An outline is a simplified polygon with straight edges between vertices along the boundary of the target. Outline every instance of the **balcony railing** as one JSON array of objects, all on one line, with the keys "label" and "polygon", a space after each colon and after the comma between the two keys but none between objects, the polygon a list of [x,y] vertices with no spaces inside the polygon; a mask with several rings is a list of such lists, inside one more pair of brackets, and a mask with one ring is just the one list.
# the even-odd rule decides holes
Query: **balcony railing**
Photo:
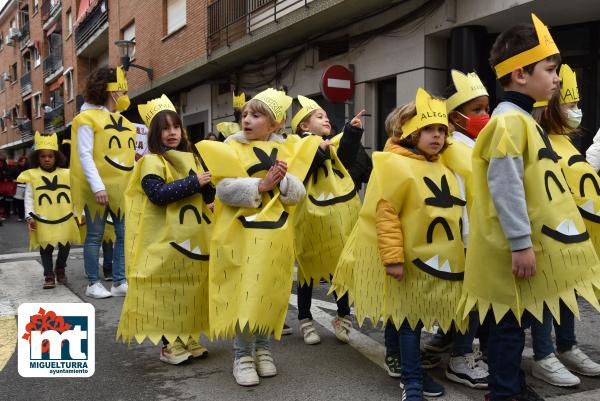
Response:
[{"label": "balcony railing", "polygon": [[31,71],[29,71],[24,74],[20,79],[21,94],[22,96],[26,96],[27,94],[31,93],[32,89]]},{"label": "balcony railing", "polygon": [[47,21],[56,14],[56,12],[60,9],[61,5],[61,1],[59,0],[43,0],[41,8],[41,14],[42,22],[46,22]]},{"label": "balcony railing", "polygon": [[32,124],[31,120],[28,120],[19,124],[18,123],[18,128],[21,134],[21,137],[22,141],[27,141],[33,139],[34,135],[33,136]]},{"label": "balcony railing", "polygon": [[45,58],[43,62],[44,68],[43,74],[44,80],[54,74],[58,71],[63,67],[63,58],[62,45],[50,49],[50,54]]},{"label": "balcony railing", "polygon": [[106,0],[100,0],[85,17],[83,20],[78,23],[75,29],[75,43],[77,48],[79,48],[86,43],[89,39],[93,37],[94,33],[108,21],[108,6]]},{"label": "balcony railing", "polygon": [[20,40],[21,47],[25,46],[25,45],[28,41],[30,37],[30,32],[29,21],[27,21],[23,23],[21,28],[19,40]]},{"label": "balcony railing", "polygon": [[207,7],[208,19],[208,24],[207,49],[209,54],[213,50],[225,45],[229,45],[232,40],[238,39],[271,22],[277,22],[279,18],[293,11],[306,6],[315,0],[215,0]]},{"label": "balcony railing", "polygon": [[64,105],[62,104],[53,109],[52,111],[44,113],[44,127],[45,133],[50,134],[57,131],[64,126]]}]

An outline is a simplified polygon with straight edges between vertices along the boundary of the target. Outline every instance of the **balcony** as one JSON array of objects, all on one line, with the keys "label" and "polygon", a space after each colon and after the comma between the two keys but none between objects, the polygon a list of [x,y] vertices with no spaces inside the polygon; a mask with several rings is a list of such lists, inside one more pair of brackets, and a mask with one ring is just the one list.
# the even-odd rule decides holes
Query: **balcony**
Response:
[{"label": "balcony", "polygon": [[32,92],[32,88],[31,71],[28,71],[20,78],[21,96],[25,96]]},{"label": "balcony", "polygon": [[50,54],[44,59],[43,64],[43,72],[44,82],[47,83],[56,77],[56,75],[62,71],[63,67],[63,58],[62,45],[50,49]]},{"label": "balcony", "polygon": [[43,0],[41,8],[41,19],[44,24],[58,14],[58,12],[61,8],[61,0]]},{"label": "balcony", "polygon": [[108,6],[106,0],[102,0],[95,3],[85,15],[82,20],[77,20],[75,28],[75,43],[78,56],[94,57],[104,52],[108,47]]},{"label": "balcony", "polygon": [[18,128],[21,134],[21,138],[23,142],[28,141],[33,139],[32,121],[28,119],[23,122],[19,124],[18,123]]},{"label": "balcony", "polygon": [[50,134],[57,131],[61,130],[64,126],[64,105],[60,104],[51,111],[44,113],[44,130],[46,134]]},{"label": "balcony", "polygon": [[30,38],[30,32],[29,21],[25,21],[21,27],[19,39],[20,41],[20,46],[22,49],[26,45]]},{"label": "balcony", "polygon": [[207,48],[208,53],[225,45],[229,46],[232,41],[251,33],[255,30],[272,22],[277,22],[278,19],[298,9],[306,7],[315,0],[215,0],[212,4],[208,5],[207,11],[208,15],[208,25]]}]

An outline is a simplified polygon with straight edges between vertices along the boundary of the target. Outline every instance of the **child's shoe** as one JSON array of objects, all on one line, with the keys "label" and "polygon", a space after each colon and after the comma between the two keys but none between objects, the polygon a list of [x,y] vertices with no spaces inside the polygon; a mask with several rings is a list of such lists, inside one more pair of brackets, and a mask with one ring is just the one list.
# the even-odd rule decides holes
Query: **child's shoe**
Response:
[{"label": "child's shoe", "polygon": [[112,295],[100,282],[96,282],[96,283],[87,286],[85,294],[88,297],[94,298],[98,299],[111,297]]},{"label": "child's shoe", "polygon": [[269,350],[262,348],[258,348],[255,353],[255,357],[256,371],[260,377],[271,377],[277,375],[277,370],[273,359],[271,354]]},{"label": "child's shoe", "polygon": [[385,367],[387,372],[390,377],[399,378],[401,377],[401,366],[400,357],[396,355],[389,355],[391,356],[386,356],[385,361]]},{"label": "child's shoe", "polygon": [[424,369],[431,369],[435,368],[441,364],[441,357],[435,354],[433,354],[427,351],[421,351],[420,355],[421,359],[421,367]]},{"label": "child's shoe", "polygon": [[562,387],[571,387],[580,384],[580,379],[569,371],[556,357],[553,352],[550,355],[538,361],[534,361],[532,365],[532,375],[537,378],[555,386]]},{"label": "child's shoe", "polygon": [[452,335],[443,333],[440,329],[424,346],[423,346],[425,350],[438,353],[442,353],[447,351],[451,348],[452,344]]},{"label": "child's shoe", "polygon": [[56,281],[60,284],[65,285],[67,282],[66,274],[65,272],[65,268],[63,267],[61,268],[56,268],[55,271],[56,277]]},{"label": "child's shoe", "polygon": [[281,335],[283,336],[287,335],[291,335],[293,332],[292,328],[285,323],[284,323]]},{"label": "child's shoe", "polygon": [[311,319],[308,318],[300,320],[300,325],[299,327],[304,339],[304,343],[308,345],[312,345],[320,343],[321,340],[315,328]]},{"label": "child's shoe", "polygon": [[402,397],[401,401],[422,401],[423,399],[423,393],[418,387],[408,386],[407,387],[403,389]]},{"label": "child's shoe", "polygon": [[51,275],[46,275],[44,280],[43,289],[50,289],[55,288],[55,279],[54,274],[49,274]]},{"label": "child's shoe", "polygon": [[448,379],[457,383],[463,384],[471,388],[482,389],[488,389],[488,371],[479,366],[473,353],[472,353],[460,356],[451,356],[445,374]]},{"label": "child's shoe", "polygon": [[198,342],[192,338],[190,337],[186,345],[185,344],[185,349],[190,353],[192,358],[203,358],[207,356],[208,352],[207,348],[203,346]]},{"label": "child's shoe", "polygon": [[112,268],[108,269],[109,268],[103,268],[103,276],[105,281],[112,281]]},{"label": "child's shoe", "polygon": [[128,286],[127,282],[122,282],[121,284],[117,285],[113,284],[110,291],[112,296],[126,296],[128,288]]},{"label": "child's shoe", "polygon": [[351,316],[348,315],[343,317],[337,316],[332,320],[332,324],[335,332],[335,334],[338,340],[344,343],[349,343],[349,332],[352,326]]},{"label": "child's shoe", "polygon": [[168,344],[161,349],[160,358],[161,361],[174,365],[177,365],[188,360],[192,355],[185,347],[178,337],[174,342]]},{"label": "child's shoe", "polygon": [[235,379],[237,383],[242,386],[253,386],[259,384],[259,377],[256,370],[253,356],[245,356],[234,360],[233,373]]},{"label": "child's shoe", "polygon": [[585,376],[600,376],[600,364],[593,361],[577,346],[573,346],[570,350],[557,355],[558,359],[571,371],[578,373]]},{"label": "child's shoe", "polygon": [[[422,384],[422,395],[429,397],[438,397],[443,395],[446,389],[440,384],[435,381],[430,375],[423,371]],[[401,380],[400,384],[400,388],[405,389],[405,384]],[[411,387],[410,383],[407,387]]]}]

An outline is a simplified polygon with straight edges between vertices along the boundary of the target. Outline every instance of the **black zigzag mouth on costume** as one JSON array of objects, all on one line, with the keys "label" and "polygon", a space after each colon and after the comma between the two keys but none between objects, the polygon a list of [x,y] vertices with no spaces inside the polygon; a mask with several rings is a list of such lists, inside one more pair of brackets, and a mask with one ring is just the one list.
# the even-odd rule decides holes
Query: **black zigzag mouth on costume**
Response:
[{"label": "black zigzag mouth on costume", "polygon": [[30,212],[30,216],[34,219],[42,223],[47,224],[59,224],[67,221],[73,216],[72,212],[61,218],[56,220],[48,220],[41,217],[37,215],[32,212]]},{"label": "black zigzag mouth on costume", "polygon": [[464,278],[464,272],[458,273],[454,273],[440,270],[435,268],[424,262],[419,258],[415,258],[412,262],[416,267],[425,272],[435,277],[443,280],[452,281],[462,281]]},{"label": "black zigzag mouth on costume", "polygon": [[[340,203],[346,202],[354,198],[356,194],[356,190],[354,189],[348,193],[337,197],[333,197],[328,199],[323,199],[323,200],[316,198],[309,194],[308,197],[310,201],[314,204],[318,206],[328,206]],[[324,196],[323,192],[319,197]]]},{"label": "black zigzag mouth on costume", "polygon": [[592,213],[586,210],[579,206],[578,205],[578,209],[580,213],[583,218],[594,223],[600,224],[600,216],[594,213]]},{"label": "black zigzag mouth on costume", "polygon": [[129,171],[133,170],[134,166],[130,166],[130,167],[122,165],[116,162],[111,159],[106,155],[105,155],[104,159],[112,166],[118,169],[125,171]]},{"label": "black zigzag mouth on costume", "polygon": [[[589,239],[589,233],[586,231],[582,233],[570,234],[568,233],[569,229],[569,222],[565,219],[559,226],[556,230],[549,227],[545,225],[542,226],[541,232],[547,236],[553,239],[562,243],[569,244],[578,243],[583,242]],[[567,232],[563,231],[567,230]],[[564,225],[567,224],[567,226]]]},{"label": "black zigzag mouth on costume", "polygon": [[[289,215],[287,211],[283,211],[280,216],[280,218],[276,221],[255,221],[248,219],[252,216],[237,216],[241,223],[244,228],[257,229],[277,229],[283,227],[287,221]],[[254,215],[253,218],[257,215]]]},{"label": "black zigzag mouth on costume", "polygon": [[185,256],[189,258],[194,260],[207,261],[209,260],[209,255],[194,252],[185,248],[182,246],[173,241],[169,243],[172,247]]}]

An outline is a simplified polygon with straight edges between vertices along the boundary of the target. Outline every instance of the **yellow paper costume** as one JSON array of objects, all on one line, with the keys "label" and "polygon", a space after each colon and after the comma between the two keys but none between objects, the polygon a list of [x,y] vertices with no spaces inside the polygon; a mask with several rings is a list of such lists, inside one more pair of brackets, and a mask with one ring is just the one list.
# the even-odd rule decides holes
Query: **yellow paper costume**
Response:
[{"label": "yellow paper costume", "polygon": [[[126,118],[119,114],[100,109],[89,109],[81,112],[72,120],[71,137],[72,141],[70,165],[73,197],[74,206],[77,214],[81,214],[85,206],[89,207],[92,218],[104,218],[109,208],[115,215],[120,216],[123,212],[123,196],[134,166],[136,129]],[[83,172],[78,151],[78,139],[77,130],[82,125],[86,125],[92,128],[94,137],[93,150],[94,163],[108,194],[109,200],[108,206],[102,206],[97,203]],[[117,82],[107,84],[107,90],[127,90],[127,82],[121,69],[117,68]]]},{"label": "yellow paper costume", "polygon": [[234,122],[222,122],[217,124],[216,123],[216,128],[218,132],[219,132],[226,138],[230,136],[232,134],[237,132],[241,130],[240,126],[238,123]]},{"label": "yellow paper costume", "polygon": [[[30,244],[30,250],[45,248],[49,245],[56,247],[60,244],[64,245],[68,243],[72,245],[81,243],[79,232],[73,209],[72,197],[70,187],[69,169],[57,168],[50,172],[38,167],[23,171],[18,177],[16,182],[30,184],[33,192],[33,211],[30,215],[36,223],[36,229],[29,232]],[[34,139],[36,151],[43,150],[58,151],[57,134],[43,135],[36,131]]]},{"label": "yellow paper costume", "polygon": [[[294,252],[293,247],[293,207],[281,204],[279,189],[262,193],[262,203],[259,208],[233,207],[217,201],[215,210],[216,220],[210,248],[210,324],[212,337],[234,337],[237,324],[242,330],[247,324],[251,333],[272,334],[278,339],[284,324],[293,277]],[[275,160],[285,160],[288,164],[288,172],[301,180],[305,177],[320,142],[319,138],[308,137],[295,143],[267,141],[252,141],[248,144],[230,140],[226,143],[211,141],[201,141],[196,145],[205,164],[211,172],[215,184],[224,178],[264,177]]]},{"label": "yellow paper costume", "polygon": [[[589,239],[589,234],[573,200],[559,164],[559,159],[546,135],[530,116],[514,111],[494,116],[478,137],[473,154],[473,177],[477,193],[470,217],[470,242],[467,250],[465,283],[459,311],[464,318],[476,306],[483,320],[490,306],[498,322],[510,309],[519,320],[525,310],[531,312],[541,322],[544,302],[548,307],[559,322],[559,300],[563,301],[578,317],[578,309],[575,291],[599,309],[598,301],[594,293],[594,288],[600,289],[600,269],[598,258]],[[536,258],[536,274],[528,279],[520,279],[514,276],[511,270],[512,261],[510,247],[501,226],[488,188],[487,171],[491,158],[522,157],[524,166],[523,184],[527,198],[527,208],[532,230],[531,238]]]}]

